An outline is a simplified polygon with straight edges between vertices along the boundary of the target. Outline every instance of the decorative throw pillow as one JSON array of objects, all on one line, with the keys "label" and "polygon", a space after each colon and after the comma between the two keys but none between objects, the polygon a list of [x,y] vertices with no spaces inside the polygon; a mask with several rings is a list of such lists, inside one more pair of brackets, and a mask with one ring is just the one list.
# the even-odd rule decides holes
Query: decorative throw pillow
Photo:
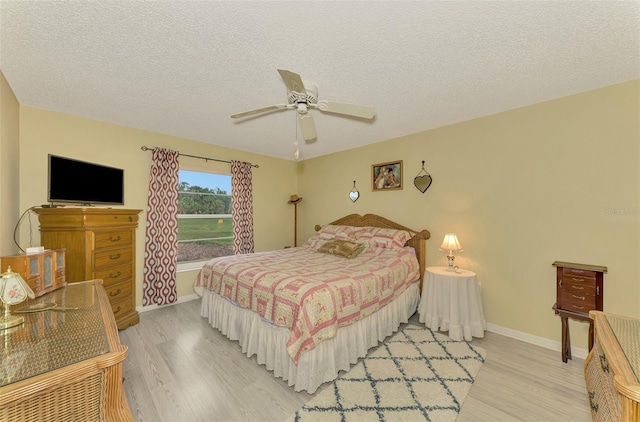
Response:
[{"label": "decorative throw pillow", "polygon": [[331,254],[347,258],[353,258],[362,252],[364,245],[359,243],[338,239],[330,239],[317,249],[318,252]]},{"label": "decorative throw pillow", "polygon": [[355,230],[355,237],[357,241],[363,243],[367,246],[386,248],[403,248],[408,240],[412,238],[414,234],[408,231],[402,230],[382,228],[372,227],[366,227]]}]

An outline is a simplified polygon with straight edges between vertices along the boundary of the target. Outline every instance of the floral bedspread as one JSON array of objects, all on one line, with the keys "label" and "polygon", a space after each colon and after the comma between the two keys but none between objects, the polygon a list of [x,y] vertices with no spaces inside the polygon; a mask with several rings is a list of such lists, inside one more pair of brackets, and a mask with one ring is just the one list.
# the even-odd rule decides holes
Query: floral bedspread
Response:
[{"label": "floral bedspread", "polygon": [[371,314],[396,298],[414,281],[419,278],[419,265],[413,248],[380,248],[368,247],[357,257],[348,259],[318,252],[313,248],[304,246],[280,250],[216,258],[208,262],[198,273],[194,287],[200,287],[215,292],[242,307],[252,310],[276,325],[291,328],[291,335],[286,345],[288,353],[296,363],[303,352],[315,348],[319,342],[334,337],[339,327],[346,326]]}]

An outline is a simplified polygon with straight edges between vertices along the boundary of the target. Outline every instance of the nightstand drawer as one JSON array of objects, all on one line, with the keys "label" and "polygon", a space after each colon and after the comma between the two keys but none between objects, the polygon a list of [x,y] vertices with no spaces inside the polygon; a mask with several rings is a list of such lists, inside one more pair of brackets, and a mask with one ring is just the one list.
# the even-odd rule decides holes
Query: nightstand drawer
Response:
[{"label": "nightstand drawer", "polygon": [[568,276],[585,279],[586,278],[595,280],[596,276],[596,271],[585,270],[581,269],[564,267],[563,269],[562,267],[562,272],[564,276]]},{"label": "nightstand drawer", "polygon": [[564,291],[571,292],[574,294],[583,294],[596,295],[597,289],[594,282],[593,284],[589,283],[580,283],[564,282],[564,280],[559,288]]},{"label": "nightstand drawer", "polygon": [[594,286],[596,285],[596,279],[594,278],[585,277],[573,275],[563,274],[561,278],[563,282],[587,285]]},{"label": "nightstand drawer", "polygon": [[592,295],[576,293],[568,290],[561,290],[558,305],[559,309],[569,310],[577,312],[588,313],[588,311],[596,309],[596,296]]}]

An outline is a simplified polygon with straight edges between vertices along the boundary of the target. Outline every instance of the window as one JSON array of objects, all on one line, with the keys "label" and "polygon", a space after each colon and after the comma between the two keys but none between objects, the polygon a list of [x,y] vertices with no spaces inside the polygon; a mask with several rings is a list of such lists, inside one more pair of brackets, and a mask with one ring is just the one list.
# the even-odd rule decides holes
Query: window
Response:
[{"label": "window", "polygon": [[233,234],[231,210],[231,175],[226,175],[184,170],[179,170],[178,217],[178,259],[179,269],[183,270],[201,267],[202,262],[215,257],[233,255]]}]

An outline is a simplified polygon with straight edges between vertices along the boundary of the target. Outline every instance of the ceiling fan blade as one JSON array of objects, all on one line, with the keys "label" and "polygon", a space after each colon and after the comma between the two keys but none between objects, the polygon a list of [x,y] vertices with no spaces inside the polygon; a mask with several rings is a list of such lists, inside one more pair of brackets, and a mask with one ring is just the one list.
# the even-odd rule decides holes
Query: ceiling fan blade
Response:
[{"label": "ceiling fan blade", "polygon": [[351,116],[368,119],[372,119],[375,115],[375,109],[371,107],[357,105],[337,102],[329,101],[318,101],[318,104],[308,104],[311,106],[317,108],[322,111],[332,113]]},{"label": "ceiling fan blade", "polygon": [[240,118],[252,116],[254,115],[287,108],[294,108],[289,104],[278,104],[248,111],[237,113],[230,116],[232,118]]},{"label": "ceiling fan blade", "polygon": [[278,69],[278,71],[285,82],[286,86],[290,92],[305,93],[305,88],[301,78],[299,74],[292,72],[286,70]]},{"label": "ceiling fan blade", "polygon": [[305,114],[298,113],[299,122],[302,134],[305,141],[310,141],[316,139],[317,135],[314,121],[312,115],[309,113],[303,113]]}]

